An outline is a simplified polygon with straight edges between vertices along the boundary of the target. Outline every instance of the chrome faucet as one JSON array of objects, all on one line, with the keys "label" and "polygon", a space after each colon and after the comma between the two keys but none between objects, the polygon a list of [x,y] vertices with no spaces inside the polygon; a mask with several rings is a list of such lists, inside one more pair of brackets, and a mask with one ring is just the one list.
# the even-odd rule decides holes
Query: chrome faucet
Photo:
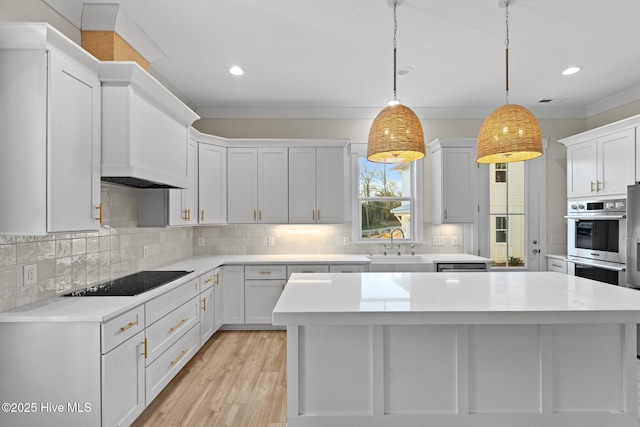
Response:
[{"label": "chrome faucet", "polygon": [[400,227],[396,227],[391,229],[390,234],[390,243],[392,244],[388,245],[390,246],[384,245],[384,255],[387,255],[387,249],[396,249],[398,250],[397,255],[401,255],[400,248],[401,248],[399,243],[397,246],[394,245],[393,240],[393,236],[394,232],[398,230],[401,232],[402,238],[405,238],[405,234],[402,228]]}]

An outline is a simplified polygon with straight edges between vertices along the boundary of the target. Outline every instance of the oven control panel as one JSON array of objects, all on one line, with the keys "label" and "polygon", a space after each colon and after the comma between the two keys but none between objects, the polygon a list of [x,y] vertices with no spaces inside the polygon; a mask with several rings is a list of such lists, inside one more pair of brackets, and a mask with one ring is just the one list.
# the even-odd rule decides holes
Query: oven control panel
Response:
[{"label": "oven control panel", "polygon": [[626,212],[626,199],[612,199],[610,200],[599,200],[577,201],[572,201],[568,202],[568,213],[615,213]]}]

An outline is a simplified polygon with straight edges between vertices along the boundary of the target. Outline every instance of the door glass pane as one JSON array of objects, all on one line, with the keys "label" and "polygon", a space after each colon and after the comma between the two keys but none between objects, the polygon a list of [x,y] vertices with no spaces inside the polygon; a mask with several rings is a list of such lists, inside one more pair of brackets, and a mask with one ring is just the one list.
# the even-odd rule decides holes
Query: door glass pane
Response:
[{"label": "door glass pane", "polygon": [[490,177],[490,213],[489,217],[490,237],[490,256],[495,262],[494,267],[524,267],[526,258],[525,253],[525,219],[524,162],[491,164],[489,169]]}]

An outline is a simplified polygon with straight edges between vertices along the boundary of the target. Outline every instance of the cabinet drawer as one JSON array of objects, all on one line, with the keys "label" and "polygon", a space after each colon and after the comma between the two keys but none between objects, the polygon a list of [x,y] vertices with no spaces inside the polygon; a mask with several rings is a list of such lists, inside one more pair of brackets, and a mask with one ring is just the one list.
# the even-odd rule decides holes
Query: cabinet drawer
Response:
[{"label": "cabinet drawer", "polygon": [[287,278],[293,273],[329,273],[329,265],[314,264],[304,265],[287,265]]},{"label": "cabinet drawer", "polygon": [[172,346],[150,365],[146,368],[146,404],[148,405],[185,365],[193,356],[197,351],[199,347],[199,329],[196,325],[186,333]]},{"label": "cabinet drawer", "polygon": [[102,354],[105,354],[117,346],[144,329],[145,327],[145,317],[144,308],[142,305],[100,325],[101,326],[102,344]]},{"label": "cabinet drawer", "polygon": [[199,294],[199,279],[196,278],[172,290],[145,304],[145,316],[147,326],[152,324],[173,310]]},{"label": "cabinet drawer", "polygon": [[276,279],[286,279],[286,265],[252,265],[250,266],[245,266],[245,280],[251,280]]},{"label": "cabinet drawer", "polygon": [[209,288],[213,286],[215,282],[214,271],[211,271],[206,273],[199,277],[200,285],[200,292],[202,292]]},{"label": "cabinet drawer", "polygon": [[340,265],[330,265],[328,270],[332,273],[346,273],[365,272],[367,269],[366,264],[344,264]]},{"label": "cabinet drawer", "polygon": [[547,259],[547,271],[559,272],[560,273],[567,274],[567,265],[566,261],[552,258],[548,258],[550,259]]},{"label": "cabinet drawer", "polygon": [[146,366],[150,365],[153,361],[173,344],[188,330],[195,324],[199,322],[199,298],[194,298],[151,325],[146,329],[147,349],[147,353]]}]

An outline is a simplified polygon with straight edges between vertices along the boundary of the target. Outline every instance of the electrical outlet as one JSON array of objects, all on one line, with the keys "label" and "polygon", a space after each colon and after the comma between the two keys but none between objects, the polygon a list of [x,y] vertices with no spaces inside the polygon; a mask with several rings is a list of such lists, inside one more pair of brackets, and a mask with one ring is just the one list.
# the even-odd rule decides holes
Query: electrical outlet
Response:
[{"label": "electrical outlet", "polygon": [[149,253],[148,246],[144,245],[146,246],[143,246],[143,257],[148,257]]},{"label": "electrical outlet", "polygon": [[205,246],[205,239],[203,237],[199,237],[198,240],[198,246],[203,247],[201,246]]},{"label": "electrical outlet", "polygon": [[25,286],[28,285],[32,285],[37,283],[37,264],[32,264],[30,265],[25,265],[23,268],[23,283]]},{"label": "electrical outlet", "polygon": [[432,245],[435,246],[444,246],[445,244],[445,238],[442,236],[433,236],[432,239]]},{"label": "electrical outlet", "polygon": [[267,236],[267,246],[270,247],[274,247],[275,245],[275,238],[273,236],[269,236],[268,238]]},{"label": "electrical outlet", "polygon": [[343,245],[346,246],[350,245],[350,241],[349,237],[345,236],[343,238]]},{"label": "electrical outlet", "polygon": [[451,239],[451,245],[456,246],[458,246],[460,244],[459,241],[459,236],[452,236]]}]

